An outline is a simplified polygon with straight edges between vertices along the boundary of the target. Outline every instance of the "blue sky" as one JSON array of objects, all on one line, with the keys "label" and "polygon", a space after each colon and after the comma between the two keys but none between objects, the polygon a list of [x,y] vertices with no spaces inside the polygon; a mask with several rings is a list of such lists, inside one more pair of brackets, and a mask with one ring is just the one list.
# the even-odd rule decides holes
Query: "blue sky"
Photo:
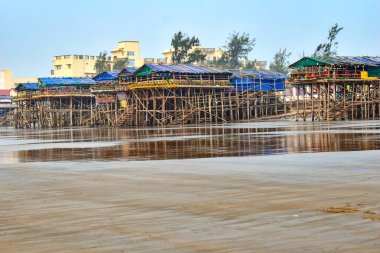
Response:
[{"label": "blue sky", "polygon": [[169,47],[173,34],[178,31],[198,36],[202,45],[206,47],[216,47],[223,46],[229,34],[234,31],[247,33],[256,38],[256,45],[250,55],[251,59],[271,61],[275,52],[280,48],[286,48],[293,54],[289,60],[293,61],[304,55],[312,54],[318,43],[326,40],[328,29],[336,22],[345,29],[338,36],[339,45],[338,50],[339,55],[380,55],[380,31],[378,18],[380,11],[380,1],[374,0],[353,1],[345,0],[292,1],[214,0],[189,0],[185,1],[163,0],[109,0],[105,1],[95,0],[0,0],[0,69],[11,69],[16,77],[25,77],[48,76],[52,67],[52,56],[64,54],[85,54],[96,55],[103,50],[109,51],[115,48],[118,41],[125,40],[139,40],[141,57],[162,57],[162,52]]}]

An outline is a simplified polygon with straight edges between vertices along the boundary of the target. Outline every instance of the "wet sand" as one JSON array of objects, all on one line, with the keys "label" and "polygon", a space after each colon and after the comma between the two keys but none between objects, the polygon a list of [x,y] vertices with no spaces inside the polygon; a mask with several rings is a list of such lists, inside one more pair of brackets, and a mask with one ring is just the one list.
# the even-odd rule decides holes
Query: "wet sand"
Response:
[{"label": "wet sand", "polygon": [[[57,152],[57,147],[48,147],[43,153],[41,148],[55,142],[50,138],[11,137],[7,138],[8,147],[0,149],[3,159],[0,169],[0,252],[380,252],[380,151],[375,147],[379,141],[379,122],[374,122],[369,129],[359,130],[365,133],[365,137],[349,136],[353,129],[353,123],[328,127],[344,134],[328,145],[336,149],[343,142],[353,143],[354,151],[326,148],[325,152],[312,153],[322,148],[318,143],[327,144],[319,139],[312,141],[309,134],[322,131],[320,126],[301,138],[314,144],[307,154],[295,148],[300,146],[298,141],[281,142],[275,148],[288,147],[273,155],[235,156],[194,159],[162,159],[163,149],[157,159],[142,161],[135,156],[128,161],[125,150],[121,159],[92,158],[61,159],[71,147],[61,148],[62,153],[55,153],[60,159],[55,159],[49,152]],[[101,139],[96,142],[82,144],[83,153],[96,152],[108,145],[117,149],[123,144],[113,142],[118,141]],[[226,145],[220,146],[223,152],[215,152],[216,156],[226,154]],[[41,152],[27,154],[27,160],[25,152],[33,149]],[[276,133],[280,139],[288,133]],[[100,144],[94,151],[89,145]],[[262,149],[254,144],[251,148]],[[351,210],[342,212],[336,210]]]}]

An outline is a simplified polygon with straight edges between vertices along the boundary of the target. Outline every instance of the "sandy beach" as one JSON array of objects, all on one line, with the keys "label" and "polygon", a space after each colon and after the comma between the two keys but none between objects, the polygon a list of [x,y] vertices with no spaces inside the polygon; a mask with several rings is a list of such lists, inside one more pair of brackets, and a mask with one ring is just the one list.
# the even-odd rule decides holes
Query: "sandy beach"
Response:
[{"label": "sandy beach", "polygon": [[[0,252],[312,252],[379,252],[380,244],[380,151],[376,150],[307,153],[289,152],[274,155],[213,157],[197,159],[140,160],[126,161],[115,159],[100,161],[96,159],[89,160],[53,161],[41,160],[40,153],[34,153],[34,162],[25,162],[25,151],[20,151],[20,139],[8,136],[8,144],[12,138],[15,142],[7,148],[2,146],[3,158],[15,152],[21,160],[4,160],[0,167]],[[347,132],[347,125],[336,128]],[[369,139],[379,141],[377,133]],[[378,126],[371,125],[371,129],[376,130]],[[40,143],[35,138],[32,143]]]}]

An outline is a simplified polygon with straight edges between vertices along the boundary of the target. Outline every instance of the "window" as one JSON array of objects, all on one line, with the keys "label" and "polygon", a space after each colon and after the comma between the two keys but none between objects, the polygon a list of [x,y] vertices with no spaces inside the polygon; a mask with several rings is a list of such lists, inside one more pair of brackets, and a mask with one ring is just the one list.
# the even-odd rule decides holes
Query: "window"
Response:
[{"label": "window", "polygon": [[93,56],[91,56],[91,60],[94,60],[96,58]]},{"label": "window", "polygon": [[83,59],[83,55],[79,55],[79,59]]},{"label": "window", "polygon": [[89,58],[88,54],[87,56],[86,54],[85,59],[88,60]]},{"label": "window", "polygon": [[56,60],[60,60],[61,58],[61,56],[56,56],[56,58],[55,56]]},{"label": "window", "polygon": [[128,59],[128,66],[131,67],[135,66],[135,60],[133,59]]},{"label": "window", "polygon": [[56,65],[56,68],[57,70],[61,70],[61,65]]},{"label": "window", "polygon": [[64,59],[70,59],[70,55],[66,55],[65,54]]},{"label": "window", "polygon": [[71,64],[67,64],[67,68],[70,69],[71,69]]},{"label": "window", "polygon": [[135,52],[133,51],[127,51],[127,56],[134,56],[135,54]]},{"label": "window", "polygon": [[74,59],[78,59],[78,55],[74,55]]}]

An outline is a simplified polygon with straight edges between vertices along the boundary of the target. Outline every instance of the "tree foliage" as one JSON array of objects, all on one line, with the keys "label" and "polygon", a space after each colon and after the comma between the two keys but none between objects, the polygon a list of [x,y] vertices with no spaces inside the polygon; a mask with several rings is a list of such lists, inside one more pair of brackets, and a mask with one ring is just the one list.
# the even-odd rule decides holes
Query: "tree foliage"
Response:
[{"label": "tree foliage", "polygon": [[110,71],[111,69],[111,65],[110,65],[108,53],[105,51],[102,52],[101,51],[96,61],[94,68],[98,74],[106,71]]},{"label": "tree foliage", "polygon": [[326,43],[320,43],[317,47],[314,53],[314,56],[319,57],[329,57],[337,55],[337,50],[338,42],[336,42],[336,38],[338,34],[342,29],[343,31],[343,27],[339,27],[337,23],[331,27],[329,31],[328,40],[328,42]]},{"label": "tree foliage", "polygon": [[113,70],[116,71],[120,71],[127,67],[128,59],[129,58],[123,58],[116,60],[116,61],[113,66]]},{"label": "tree foliage", "polygon": [[180,31],[177,33],[175,33],[171,42],[171,46],[173,47],[174,51],[172,57],[172,62],[176,64],[190,64],[196,62],[202,62],[206,57],[206,55],[202,53],[200,49],[198,48],[192,50],[193,47],[200,46],[200,43],[198,38],[194,36],[190,38],[185,34]]},{"label": "tree foliage", "polygon": [[278,52],[276,52],[274,57],[273,62],[270,63],[270,70],[272,70],[283,74],[287,74],[288,72],[288,67],[289,63],[288,59],[291,54],[289,51],[288,53],[286,48],[282,50],[281,47]]},{"label": "tree foliage", "polygon": [[242,65],[240,62],[242,60],[248,60],[248,54],[252,51],[255,44],[255,38],[250,38],[250,35],[247,33],[240,34],[239,32],[233,32],[228,38],[225,46],[223,47],[225,51],[224,51],[222,56],[219,60],[217,64],[229,68],[237,68]]}]

